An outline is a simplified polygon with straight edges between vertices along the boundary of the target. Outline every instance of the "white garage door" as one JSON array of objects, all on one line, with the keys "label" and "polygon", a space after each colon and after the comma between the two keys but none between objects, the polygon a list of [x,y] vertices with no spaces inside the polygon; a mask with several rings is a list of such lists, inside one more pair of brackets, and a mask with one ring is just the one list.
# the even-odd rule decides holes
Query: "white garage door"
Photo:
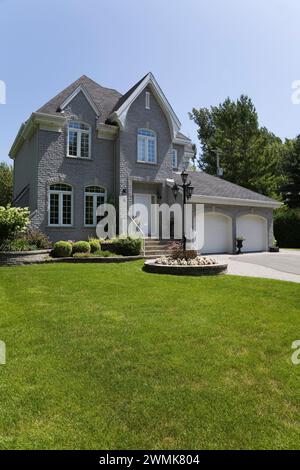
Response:
[{"label": "white garage door", "polygon": [[213,213],[206,213],[204,220],[204,246],[201,253],[221,253],[232,252],[232,219],[221,214]]},{"label": "white garage door", "polygon": [[237,236],[241,236],[245,238],[243,245],[242,251],[246,252],[265,251],[267,250],[267,223],[266,219],[253,215],[246,215],[238,218],[237,221]]}]

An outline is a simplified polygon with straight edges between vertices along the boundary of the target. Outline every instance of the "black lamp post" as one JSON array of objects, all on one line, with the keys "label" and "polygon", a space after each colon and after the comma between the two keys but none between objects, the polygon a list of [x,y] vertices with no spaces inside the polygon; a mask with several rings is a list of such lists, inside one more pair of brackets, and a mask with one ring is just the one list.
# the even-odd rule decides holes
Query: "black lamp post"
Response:
[{"label": "black lamp post", "polygon": [[187,200],[191,199],[193,192],[194,188],[195,187],[191,186],[191,181],[187,182],[188,177],[188,173],[186,171],[182,171],[181,175],[182,183],[181,185],[177,185],[176,181],[172,188],[173,194],[175,199],[176,199],[178,194],[179,188],[182,188],[183,192],[183,198],[182,219],[182,242],[184,253],[186,250],[186,245],[185,224],[185,207]]}]

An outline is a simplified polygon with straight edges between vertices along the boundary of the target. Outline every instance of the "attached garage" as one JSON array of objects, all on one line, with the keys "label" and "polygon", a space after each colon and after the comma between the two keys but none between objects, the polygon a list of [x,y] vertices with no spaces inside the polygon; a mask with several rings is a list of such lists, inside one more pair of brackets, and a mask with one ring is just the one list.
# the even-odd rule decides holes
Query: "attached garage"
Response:
[{"label": "attached garage", "polygon": [[268,243],[267,236],[268,232],[267,227],[267,221],[265,218],[254,215],[246,215],[238,217],[237,222],[237,237],[241,236],[245,238],[242,251],[247,252],[266,251],[268,247]]},{"label": "attached garage", "polygon": [[228,253],[232,252],[232,220],[231,218],[219,213],[206,213],[204,219],[204,246],[201,253]]}]

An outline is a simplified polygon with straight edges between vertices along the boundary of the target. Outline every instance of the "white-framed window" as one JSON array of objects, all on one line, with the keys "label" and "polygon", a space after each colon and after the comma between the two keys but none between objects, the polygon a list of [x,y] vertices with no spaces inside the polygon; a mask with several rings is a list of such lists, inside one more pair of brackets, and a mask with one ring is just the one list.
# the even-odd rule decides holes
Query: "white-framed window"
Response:
[{"label": "white-framed window", "polygon": [[106,202],[106,190],[99,186],[85,186],[84,201],[84,225],[89,227],[96,226],[99,220],[99,217],[97,217],[96,212],[98,206]]},{"label": "white-framed window", "polygon": [[58,183],[50,185],[49,191],[48,220],[49,226],[73,226],[73,191],[71,186],[66,184]]},{"label": "white-framed window", "polygon": [[146,109],[150,109],[150,92],[147,92],[146,90],[145,97],[145,107]]},{"label": "white-framed window", "polygon": [[70,157],[87,159],[91,158],[91,127],[84,123],[74,121],[70,121],[68,127],[68,132],[67,155]]},{"label": "white-framed window", "polygon": [[157,143],[156,134],[154,131],[147,129],[139,129],[137,139],[137,161],[145,163],[157,163]]},{"label": "white-framed window", "polygon": [[175,169],[179,168],[178,167],[178,156],[177,149],[171,149],[172,168]]}]

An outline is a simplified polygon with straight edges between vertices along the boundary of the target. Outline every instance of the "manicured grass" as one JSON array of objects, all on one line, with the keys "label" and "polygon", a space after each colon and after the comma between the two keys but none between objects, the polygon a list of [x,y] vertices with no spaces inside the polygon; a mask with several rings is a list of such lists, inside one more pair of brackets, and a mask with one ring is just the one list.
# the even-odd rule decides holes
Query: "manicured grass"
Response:
[{"label": "manicured grass", "polygon": [[7,343],[7,365],[0,365],[0,445],[1,449],[18,448],[64,448],[68,449],[109,448],[129,449],[140,448],[166,449],[259,448],[300,448],[299,418],[300,368],[291,364],[291,343],[300,337],[300,290],[297,284],[229,276],[196,278],[149,274],[143,272],[141,261],[117,265],[71,265],[67,264],[0,268],[0,338]]}]

